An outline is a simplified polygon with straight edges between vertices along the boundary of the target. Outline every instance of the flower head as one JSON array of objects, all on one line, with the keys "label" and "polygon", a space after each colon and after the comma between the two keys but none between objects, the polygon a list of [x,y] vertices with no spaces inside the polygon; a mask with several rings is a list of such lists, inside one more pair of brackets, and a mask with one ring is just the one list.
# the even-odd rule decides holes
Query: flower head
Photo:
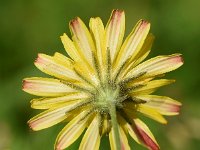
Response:
[{"label": "flower head", "polygon": [[105,28],[100,18],[91,18],[89,24],[89,30],[80,18],[76,18],[70,22],[69,26],[72,34],[72,40],[64,33],[61,39],[69,58],[57,52],[52,56],[42,54],[38,54],[35,64],[38,69],[54,78],[33,77],[24,79],[23,84],[23,90],[31,94],[42,97],[31,100],[31,107],[35,109],[42,109],[46,110],[28,121],[29,127],[36,131],[47,128],[63,121],[68,122],[59,134],[56,140],[55,149],[65,149],[80,137],[86,128],[86,131],[80,145],[80,150],[99,149],[100,139],[103,135],[109,135],[111,149],[121,149],[126,150],[130,149],[127,138],[128,134],[137,142],[152,150],[158,150],[159,147],[154,137],[145,123],[137,117],[140,113],[145,116],[164,124],[168,123],[162,115],[178,115],[181,103],[168,97],[153,95],[151,94],[160,87],[174,82],[174,80],[162,79],[155,79],[161,77],[166,73],[178,68],[184,63],[180,54],[166,55],[158,56],[142,62],[150,52],[154,37],[150,32],[150,23],[143,20],[139,21],[125,40],[123,42],[125,27],[125,15],[123,10],[114,10]]}]

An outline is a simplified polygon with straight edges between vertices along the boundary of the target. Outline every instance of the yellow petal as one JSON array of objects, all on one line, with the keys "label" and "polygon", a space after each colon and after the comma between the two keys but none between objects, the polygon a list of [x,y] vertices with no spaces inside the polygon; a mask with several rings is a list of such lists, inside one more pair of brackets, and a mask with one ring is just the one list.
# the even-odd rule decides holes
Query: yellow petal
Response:
[{"label": "yellow petal", "polygon": [[142,105],[145,105],[147,107],[152,108],[159,112],[160,114],[165,115],[175,115],[179,114],[181,103],[168,97],[163,96],[151,95],[140,95],[142,96],[137,96],[137,98],[141,99],[146,101],[146,103]]},{"label": "yellow petal", "polygon": [[119,126],[119,130],[121,142],[121,148],[122,146],[121,150],[130,150],[130,146],[129,146],[127,137],[123,129]]},{"label": "yellow petal", "polygon": [[58,57],[58,52],[55,57],[53,57],[43,54],[38,54],[38,57],[35,62],[36,67],[42,71],[43,72],[52,76],[66,80],[70,81],[75,80],[80,80],[76,74],[75,73],[73,69],[72,62],[69,58],[66,57],[64,61],[63,55],[60,59],[61,55],[59,56]]},{"label": "yellow petal", "polygon": [[150,77],[154,76],[164,74],[164,73],[169,72],[178,68],[182,65],[183,65],[183,60],[181,56],[181,54],[173,54],[175,55],[158,56],[148,60],[139,65],[131,70],[125,77],[125,78],[129,78],[133,76],[135,76],[142,72],[146,73],[141,77],[144,78]]},{"label": "yellow petal", "polygon": [[[145,85],[139,88],[133,89],[135,90],[130,91],[130,95],[134,96],[137,95],[143,95],[150,94],[158,89],[159,87],[167,85],[172,83],[176,81],[175,80],[161,79],[157,80],[154,80],[150,81]],[[130,88],[136,85],[129,85],[128,87]]]},{"label": "yellow petal", "polygon": [[145,106],[147,105],[140,104],[137,109],[137,111],[141,112],[142,114],[154,120],[160,122],[158,123],[166,124],[167,122],[167,120],[156,110],[152,108]]},{"label": "yellow petal", "polygon": [[87,116],[88,112],[89,111],[85,111],[87,110],[83,111],[67,124],[62,130],[57,137],[55,145],[55,149],[58,150],[62,150],[66,148],[72,144],[72,143],[78,139],[86,127],[89,116]]},{"label": "yellow petal", "polygon": [[99,122],[100,124],[98,116],[95,116],[93,120],[89,126],[86,132],[85,133],[83,138],[79,147],[79,150],[90,150],[88,149],[95,150],[99,150],[100,142],[99,126]]},{"label": "yellow petal", "polygon": [[147,36],[150,29],[150,23],[146,22],[148,21],[140,20],[136,25],[130,34],[126,39],[120,50],[115,63],[114,66],[115,70],[119,71],[118,70],[128,59],[129,61],[129,62],[134,60],[140,51]]},{"label": "yellow petal", "polygon": [[67,111],[71,109],[73,107],[80,103],[80,101],[74,101],[76,102],[72,102],[68,104],[67,104],[64,106],[59,107],[50,109],[43,112],[32,118],[28,121],[28,123],[30,127],[31,128],[36,131],[39,130],[47,128],[52,126],[62,121],[68,117]]},{"label": "yellow petal", "polygon": [[117,55],[122,43],[124,35],[125,29],[125,15],[124,11],[120,10],[113,10],[113,11],[109,20],[106,26],[106,48],[108,48],[110,49],[111,61],[113,62],[114,59]]},{"label": "yellow petal", "polygon": [[35,109],[47,109],[58,106],[59,105],[75,101],[79,100],[83,100],[82,101],[88,98],[89,98],[88,94],[84,93],[72,93],[74,94],[69,94],[65,96],[48,98],[43,98],[33,99],[31,102],[31,107]]},{"label": "yellow petal", "polygon": [[[122,128],[122,127],[119,126],[118,128],[119,128],[120,139],[121,145],[121,150],[130,150],[130,149],[127,138]],[[117,149],[116,146],[114,134],[114,132],[113,128],[112,128],[109,134],[109,138],[111,149],[112,150],[116,150]]]},{"label": "yellow petal", "polygon": [[90,20],[89,27],[90,25],[91,34],[93,35],[96,49],[96,53],[95,51],[97,57],[98,69],[100,70],[101,76],[102,78],[105,73],[104,73],[106,69],[105,70],[106,60],[106,52],[105,37],[105,33],[104,26],[102,20],[98,17],[96,18],[91,18]]},{"label": "yellow petal", "polygon": [[109,132],[111,128],[111,123],[109,119],[107,114],[104,114],[102,118],[102,122],[103,120],[102,125],[102,130],[101,135],[103,135],[109,133]]},{"label": "yellow petal", "polygon": [[134,61],[129,62],[128,61],[127,66],[123,67],[125,68],[123,72],[122,70],[122,76],[126,75],[126,74],[138,64],[141,62],[147,57],[151,50],[151,48],[153,44],[153,42],[155,38],[152,34],[148,34],[148,35],[141,49],[135,57]]},{"label": "yellow petal", "polygon": [[83,61],[81,57],[81,55],[77,49],[76,48],[74,44],[68,36],[64,33],[63,36],[60,37],[65,49],[68,54],[74,61],[79,62]]},{"label": "yellow petal", "polygon": [[95,48],[94,43],[93,41],[90,33],[86,26],[81,19],[78,17],[71,21],[69,26],[72,34],[72,38],[76,47],[79,51],[79,52],[84,58],[84,60],[90,64],[90,66],[94,67],[93,58],[93,53],[95,52]]},{"label": "yellow petal", "polygon": [[53,57],[56,62],[58,62],[63,65],[67,67],[70,66],[73,68],[72,66],[74,62],[73,60],[68,57],[67,57],[60,53],[56,52]]},{"label": "yellow petal", "polygon": [[23,90],[28,93],[39,96],[60,96],[75,92],[77,91],[74,89],[73,89],[65,84],[63,84],[60,80],[48,78],[37,77],[33,77],[31,78],[25,78],[23,81]]},{"label": "yellow petal", "polygon": [[120,121],[121,125],[125,131],[129,133],[132,138],[139,144],[141,144],[139,137],[136,135],[132,127],[128,122],[123,119],[125,118],[120,117]]},{"label": "yellow petal", "polygon": [[115,142],[114,130],[112,127],[110,133],[109,131],[109,136],[110,146],[111,150],[116,150],[117,149],[116,145],[117,145]]},{"label": "yellow petal", "polygon": [[94,86],[95,85],[96,87],[99,83],[99,80],[95,73],[90,71],[84,64],[80,63],[75,63],[74,66],[76,72],[82,79],[83,80],[87,83]]}]

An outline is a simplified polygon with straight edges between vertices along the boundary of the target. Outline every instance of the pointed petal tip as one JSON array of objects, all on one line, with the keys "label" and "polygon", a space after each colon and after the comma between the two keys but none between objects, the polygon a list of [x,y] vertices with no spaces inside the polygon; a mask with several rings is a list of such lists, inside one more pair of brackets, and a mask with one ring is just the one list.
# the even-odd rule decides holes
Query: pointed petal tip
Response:
[{"label": "pointed petal tip", "polygon": [[146,20],[142,19],[140,20],[141,22],[141,24],[145,26],[146,25],[150,25],[150,22]]},{"label": "pointed petal tip", "polygon": [[43,62],[42,56],[45,54],[39,53],[38,53],[37,57],[34,62],[35,66],[37,64],[39,64]]},{"label": "pointed petal tip", "polygon": [[151,138],[144,130],[137,126],[137,132],[139,133],[137,133],[140,137],[141,139],[147,147],[151,150],[160,150],[160,148],[158,144],[153,140]]},{"label": "pointed petal tip", "polygon": [[32,131],[38,131],[35,127],[33,121],[32,123],[31,118],[27,123],[29,127]]},{"label": "pointed petal tip", "polygon": [[54,150],[63,150],[60,146],[58,142],[56,142],[55,145]]},{"label": "pointed petal tip", "polygon": [[28,81],[27,82],[28,78],[26,78],[22,80],[22,90],[26,92],[26,90],[29,86],[30,85]]},{"label": "pointed petal tip", "polygon": [[175,106],[171,107],[171,111],[175,113],[174,115],[179,115],[181,108],[182,104],[180,102],[180,105],[173,105]]},{"label": "pointed petal tip", "polygon": [[113,16],[115,14],[120,14],[125,13],[124,10],[118,9],[114,9],[112,12]]},{"label": "pointed petal tip", "polygon": [[71,20],[69,24],[70,26],[74,26],[78,24],[80,19],[79,17],[75,17],[75,18]]},{"label": "pointed petal tip", "polygon": [[116,9],[112,11],[111,18],[110,18],[112,21],[116,19],[119,20],[121,19],[119,18],[123,18],[121,17],[125,16],[125,12],[122,10]]},{"label": "pointed petal tip", "polygon": [[[146,28],[150,28],[150,24],[151,26],[150,22],[144,19],[140,19],[137,23],[137,26],[144,30]],[[152,35],[154,38],[153,34]]]},{"label": "pointed petal tip", "polygon": [[180,61],[183,65],[184,61],[184,58],[183,60],[182,54],[179,54],[179,55],[175,57],[175,61],[178,63],[180,63]]}]

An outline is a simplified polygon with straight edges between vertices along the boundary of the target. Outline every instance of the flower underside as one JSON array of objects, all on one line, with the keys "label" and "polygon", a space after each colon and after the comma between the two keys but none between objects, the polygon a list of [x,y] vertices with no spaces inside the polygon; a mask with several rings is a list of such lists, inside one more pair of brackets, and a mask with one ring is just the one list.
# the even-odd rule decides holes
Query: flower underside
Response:
[{"label": "flower underside", "polygon": [[45,73],[56,78],[48,78],[34,77],[24,79],[23,86],[23,90],[31,94],[42,97],[31,100],[31,107],[37,109],[46,109],[45,111],[29,120],[28,124],[34,130],[40,130],[54,125],[63,121],[69,121],[59,134],[56,140],[55,149],[64,149],[69,146],[87,129],[84,135],[81,143],[79,149],[83,150],[94,149],[99,150],[100,138],[105,134],[109,136],[111,150],[117,150],[121,149],[126,150],[130,149],[126,135],[128,134],[138,143],[152,150],[158,150],[159,147],[153,135],[145,123],[138,118],[138,114],[142,114],[145,116],[164,124],[168,123],[162,115],[178,115],[181,103],[166,96],[162,96],[152,95],[159,87],[173,83],[175,80],[161,79],[155,79],[163,77],[165,73],[169,72],[178,68],[184,63],[181,54],[166,55],[158,56],[142,62],[150,52],[154,37],[150,32],[150,23],[141,19],[133,29],[129,36],[123,41],[125,26],[125,15],[123,11],[119,10],[114,10],[106,26],[104,26],[100,18],[90,18],[89,30],[80,18],[76,18],[70,22],[69,26],[72,34],[72,41],[65,33],[61,38],[63,44],[69,56],[69,58],[59,53],[55,53],[54,56],[39,54],[35,62],[36,67]]}]

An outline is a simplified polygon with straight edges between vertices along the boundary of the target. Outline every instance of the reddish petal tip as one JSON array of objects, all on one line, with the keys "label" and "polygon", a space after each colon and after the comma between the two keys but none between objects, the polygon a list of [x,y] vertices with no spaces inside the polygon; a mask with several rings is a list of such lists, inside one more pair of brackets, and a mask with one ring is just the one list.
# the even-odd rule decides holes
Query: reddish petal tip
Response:
[{"label": "reddish petal tip", "polygon": [[183,54],[175,54],[175,56],[170,58],[172,62],[176,64],[180,64],[180,66],[183,65],[184,61],[182,55]]},{"label": "reddish petal tip", "polygon": [[174,105],[171,109],[171,111],[179,114],[181,107],[181,105]]},{"label": "reddish petal tip", "polygon": [[152,140],[154,139],[151,139],[151,138],[143,129],[136,125],[136,133],[138,137],[139,135],[139,137],[145,145],[146,146],[151,150],[160,150],[159,145]]},{"label": "reddish petal tip", "polygon": [[34,62],[35,63],[40,63],[42,60],[40,52]]},{"label": "reddish petal tip", "polygon": [[22,81],[22,90],[26,89],[27,88],[27,84],[28,84],[26,80],[24,78]]},{"label": "reddish petal tip", "polygon": [[78,24],[79,17],[76,17],[70,21],[70,25],[73,26]]},{"label": "reddish petal tip", "polygon": [[142,28],[146,27],[146,26],[150,25],[150,22],[146,21],[148,20],[143,20],[143,18],[140,23]]},{"label": "reddish petal tip", "polygon": [[116,9],[114,9],[113,12],[113,14],[119,14],[124,13],[124,10]]}]

